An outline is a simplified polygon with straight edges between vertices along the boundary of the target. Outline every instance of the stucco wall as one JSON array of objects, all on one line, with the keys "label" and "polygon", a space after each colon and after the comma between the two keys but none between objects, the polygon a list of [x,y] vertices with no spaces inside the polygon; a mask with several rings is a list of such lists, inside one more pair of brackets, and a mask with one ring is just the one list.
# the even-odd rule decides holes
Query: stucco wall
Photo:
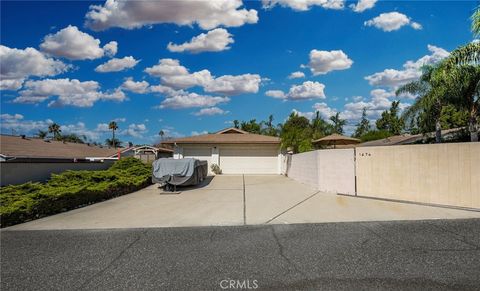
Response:
[{"label": "stucco wall", "polygon": [[330,150],[319,150],[291,155],[287,155],[286,169],[285,174],[294,180],[311,186],[321,191],[355,195],[355,176],[354,153],[354,149],[332,149]]},{"label": "stucco wall", "polygon": [[8,163],[4,162],[0,163],[1,185],[20,184],[30,181],[37,182],[42,182],[48,180],[53,172],[57,174],[69,170],[104,170],[109,168],[113,163],[113,161],[107,161],[103,162],[81,163],[66,162],[66,163]]},{"label": "stucco wall", "polygon": [[331,149],[327,150],[317,150],[318,176],[318,190],[325,192],[330,192],[344,194],[355,195],[355,172],[354,149]]},{"label": "stucco wall", "polygon": [[447,205],[463,207],[480,208],[480,143],[451,143],[447,144],[415,145],[380,147],[357,147],[356,152],[357,195],[381,198]]},{"label": "stucco wall", "polygon": [[317,153],[320,151],[311,151],[308,152],[286,156],[286,170],[285,174],[292,179],[301,183],[307,184],[316,189],[319,187],[318,182],[318,164]]}]

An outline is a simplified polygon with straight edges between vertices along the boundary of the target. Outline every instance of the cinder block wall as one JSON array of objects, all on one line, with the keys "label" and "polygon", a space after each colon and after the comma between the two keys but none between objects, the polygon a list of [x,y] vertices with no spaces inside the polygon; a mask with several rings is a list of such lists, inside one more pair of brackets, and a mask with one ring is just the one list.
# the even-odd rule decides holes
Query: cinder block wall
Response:
[{"label": "cinder block wall", "polygon": [[318,179],[318,190],[325,192],[329,192],[352,195],[355,195],[355,172],[354,149],[330,149],[328,150],[321,150],[317,151]]},{"label": "cinder block wall", "polygon": [[312,151],[293,155],[286,155],[286,170],[285,174],[292,179],[301,183],[306,184],[318,190],[318,161],[317,157],[318,151]]},{"label": "cinder block wall", "polygon": [[413,145],[374,147],[357,147],[356,154],[357,195],[398,200],[474,208],[480,208],[480,143],[453,143],[445,144]]}]

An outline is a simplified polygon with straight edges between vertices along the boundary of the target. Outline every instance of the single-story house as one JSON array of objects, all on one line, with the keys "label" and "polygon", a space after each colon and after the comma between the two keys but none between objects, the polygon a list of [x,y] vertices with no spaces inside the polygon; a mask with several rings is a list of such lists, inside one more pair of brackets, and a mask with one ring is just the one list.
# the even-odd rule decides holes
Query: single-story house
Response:
[{"label": "single-story house", "polygon": [[281,139],[276,137],[254,134],[235,128],[227,128],[214,133],[174,139],[162,142],[165,144],[172,144],[174,147],[174,159],[190,157],[208,161],[209,172],[212,164],[217,164],[224,174],[281,174],[282,154],[280,148]]},{"label": "single-story house", "polygon": [[167,158],[172,157],[173,153],[173,150],[171,149],[166,148],[162,147],[156,147],[147,145],[144,145],[136,147],[132,150],[134,151],[134,156],[139,159],[146,162],[150,162],[156,160],[154,159],[163,158]]},{"label": "single-story house", "polygon": [[[405,134],[392,136],[382,139],[364,142],[356,145],[360,147],[377,146],[382,146],[403,145],[419,143],[423,143],[428,138],[435,138],[435,132],[430,132],[425,135],[423,134],[417,134],[413,135],[409,134]],[[465,129],[463,128],[455,128],[449,129],[441,130],[442,139],[449,140],[453,139]]]},{"label": "single-story house", "polygon": [[[30,181],[43,181],[48,180],[52,173],[60,173],[67,170],[101,170],[108,169],[119,157],[135,156],[136,153],[141,154],[147,148],[141,147],[114,148],[98,146],[89,144],[74,143],[66,142],[22,136],[0,135],[0,185],[18,184]],[[172,157],[173,150],[153,148],[149,150],[165,153]]]}]

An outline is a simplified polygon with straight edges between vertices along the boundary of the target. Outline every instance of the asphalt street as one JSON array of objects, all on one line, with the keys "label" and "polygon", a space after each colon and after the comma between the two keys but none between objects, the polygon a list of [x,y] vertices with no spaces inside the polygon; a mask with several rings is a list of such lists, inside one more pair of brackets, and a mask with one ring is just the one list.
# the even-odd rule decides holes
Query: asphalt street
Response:
[{"label": "asphalt street", "polygon": [[303,224],[220,227],[121,229],[95,230],[1,231],[1,290],[227,290],[251,289],[264,290],[337,290],[394,289],[476,290],[480,285],[480,219],[464,220],[447,220]]}]

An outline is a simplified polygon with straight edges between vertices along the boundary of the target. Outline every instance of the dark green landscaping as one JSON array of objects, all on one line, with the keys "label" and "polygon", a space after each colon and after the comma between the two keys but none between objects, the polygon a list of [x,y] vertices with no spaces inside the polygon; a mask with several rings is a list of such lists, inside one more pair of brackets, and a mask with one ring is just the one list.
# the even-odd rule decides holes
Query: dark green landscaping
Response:
[{"label": "dark green landscaping", "polygon": [[151,184],[151,167],[134,158],[125,158],[118,161],[107,170],[95,171],[69,171],[59,174],[53,174],[50,180],[45,183],[29,183],[8,186],[0,188],[0,204],[1,228],[69,210],[136,191]]}]

